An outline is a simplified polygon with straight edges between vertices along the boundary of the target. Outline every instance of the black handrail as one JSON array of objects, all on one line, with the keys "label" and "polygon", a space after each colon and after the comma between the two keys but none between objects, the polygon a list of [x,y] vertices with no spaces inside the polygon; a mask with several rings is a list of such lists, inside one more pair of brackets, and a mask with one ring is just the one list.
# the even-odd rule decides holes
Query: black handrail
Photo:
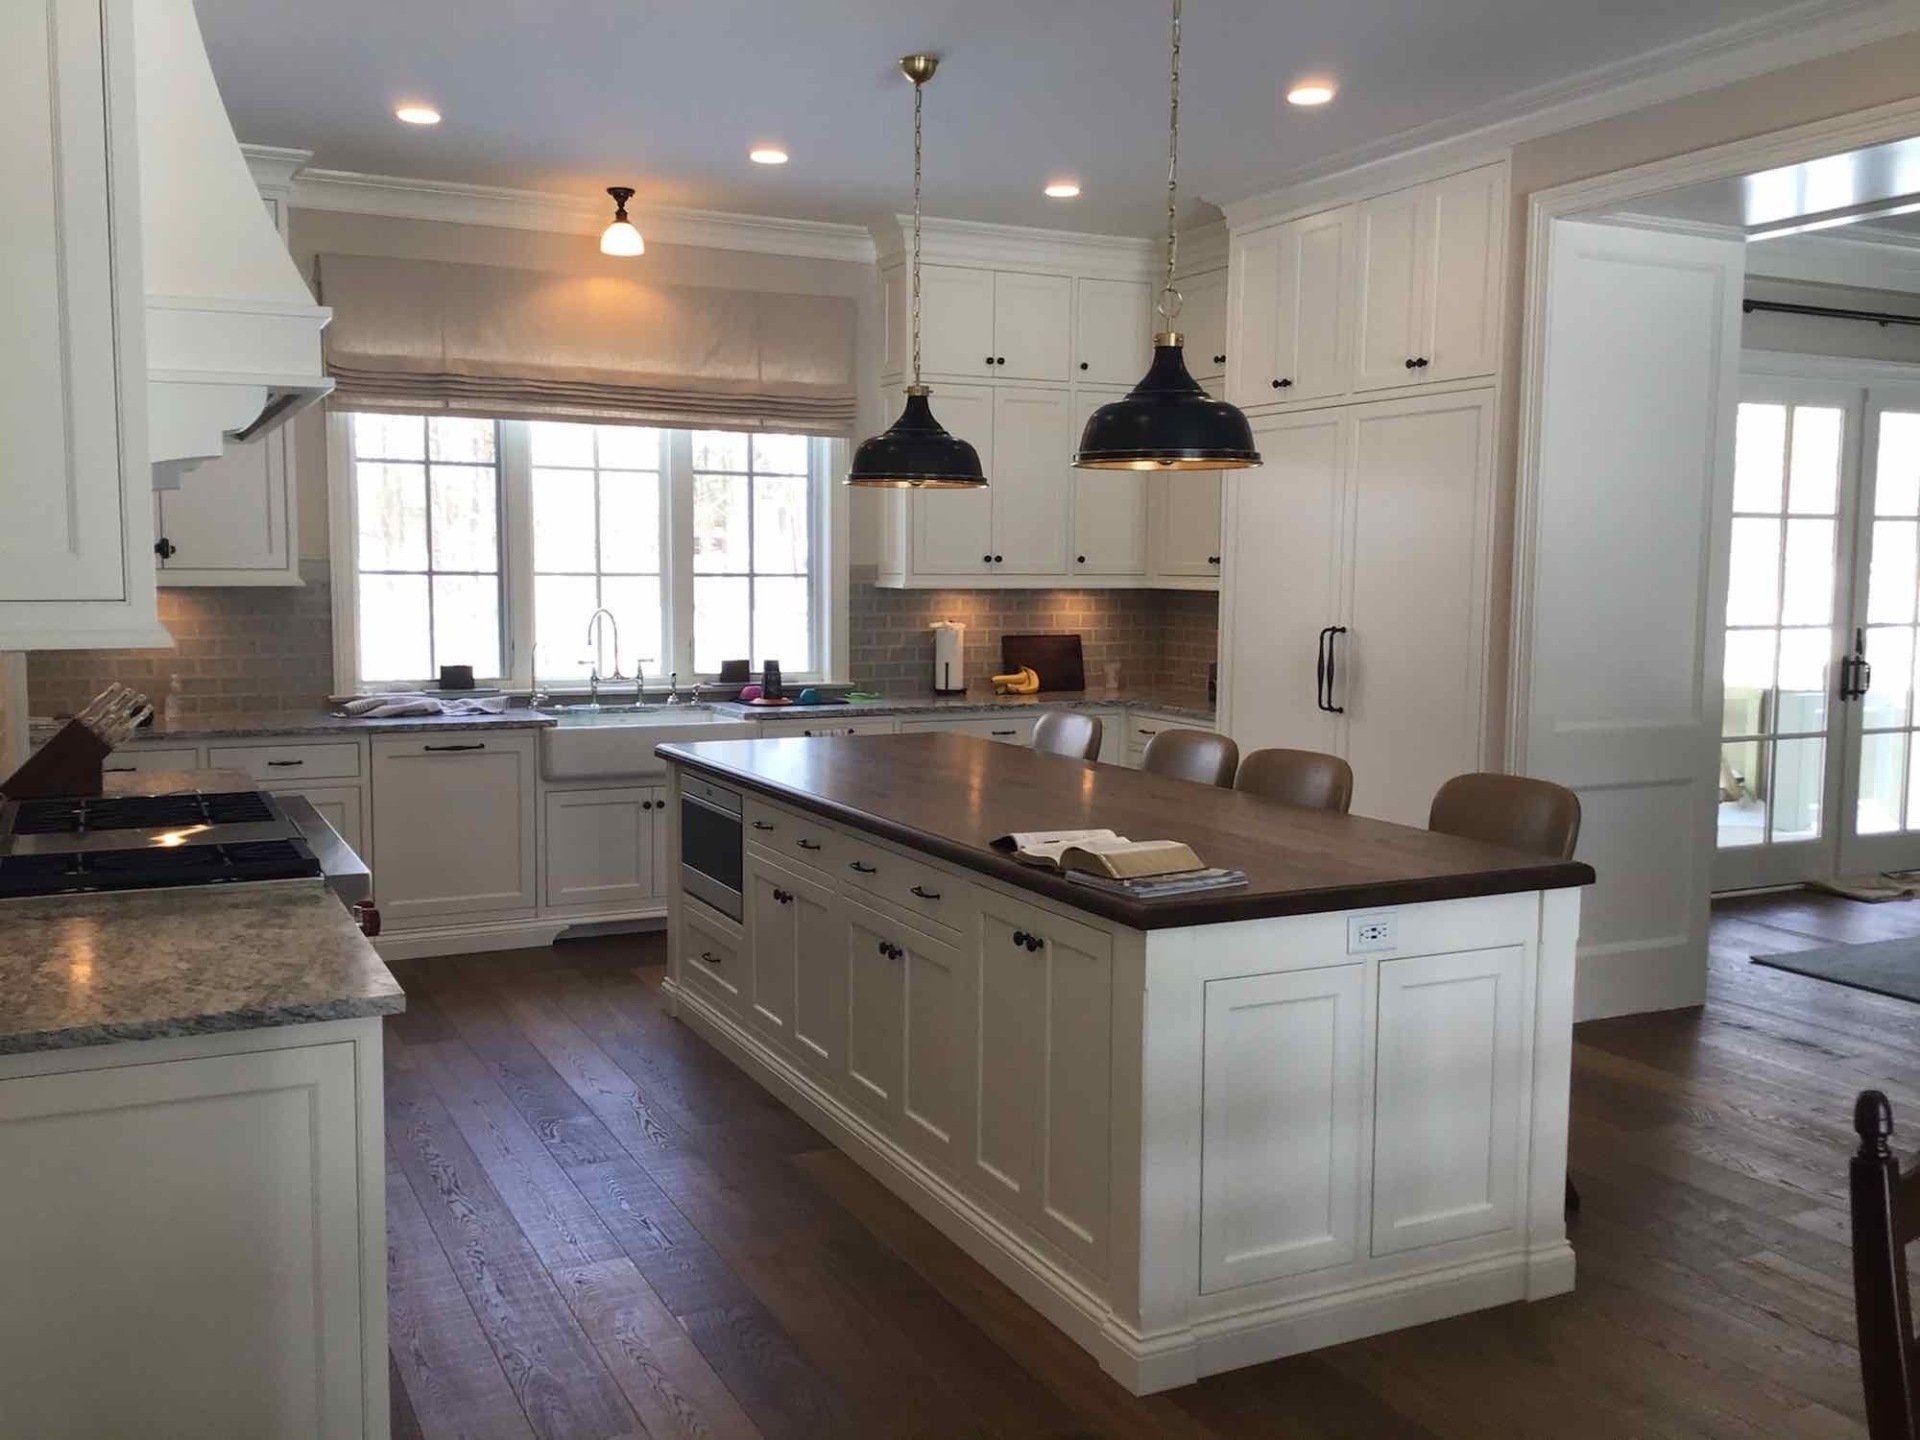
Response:
[{"label": "black handrail", "polygon": [[1895,325],[1920,326],[1920,316],[1886,312],[1821,306],[1788,302],[1753,299],[1745,299],[1742,306],[1745,313],[1761,312],[1791,314],[1847,320],[1872,322],[1882,326]]}]

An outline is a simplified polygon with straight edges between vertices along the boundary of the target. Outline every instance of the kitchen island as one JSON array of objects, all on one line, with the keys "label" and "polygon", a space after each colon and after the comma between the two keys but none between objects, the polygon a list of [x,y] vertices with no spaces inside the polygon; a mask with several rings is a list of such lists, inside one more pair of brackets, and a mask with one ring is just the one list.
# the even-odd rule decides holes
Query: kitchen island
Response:
[{"label": "kitchen island", "polygon": [[[1575,1269],[1562,1215],[1577,899],[1591,869],[1357,817],[1303,811],[1244,795],[951,734],[663,744],[681,883],[672,888],[669,1002],[680,1015],[1090,1352],[1134,1393],[1467,1310],[1570,1290]],[[992,849],[1005,832],[1092,827],[1188,842],[1207,863],[1246,870],[1247,887],[1147,904],[1089,890]],[[738,846],[736,904],[725,887],[728,843]]]}]

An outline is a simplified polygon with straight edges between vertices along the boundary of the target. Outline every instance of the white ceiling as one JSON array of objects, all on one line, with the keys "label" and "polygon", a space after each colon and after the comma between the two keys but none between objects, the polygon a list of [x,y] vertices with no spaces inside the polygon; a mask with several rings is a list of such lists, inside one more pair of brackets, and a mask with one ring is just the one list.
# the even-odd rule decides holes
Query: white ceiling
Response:
[{"label": "white ceiling", "polygon": [[[243,141],[314,149],[318,167],[581,193],[632,183],[643,201],[797,218],[862,221],[905,207],[910,179],[910,90],[891,63],[907,50],[933,49],[944,61],[927,94],[927,209],[937,215],[1095,231],[1152,234],[1164,191],[1166,0],[335,0],[295,6],[280,0],[197,0],[216,75]],[[1708,34],[1809,8],[1797,0],[1189,0],[1183,75],[1183,180],[1188,197],[1217,203],[1268,189],[1283,172],[1414,129],[1485,114],[1500,102]],[[1336,76],[1343,90],[1331,107],[1305,112],[1283,102],[1287,83],[1306,73]],[[428,131],[397,124],[391,106],[412,97],[436,103],[446,122]],[[757,141],[783,142],[793,162],[779,169],[750,165],[745,151]],[[1048,202],[1038,191],[1054,175],[1076,177],[1086,189],[1078,202]]]}]

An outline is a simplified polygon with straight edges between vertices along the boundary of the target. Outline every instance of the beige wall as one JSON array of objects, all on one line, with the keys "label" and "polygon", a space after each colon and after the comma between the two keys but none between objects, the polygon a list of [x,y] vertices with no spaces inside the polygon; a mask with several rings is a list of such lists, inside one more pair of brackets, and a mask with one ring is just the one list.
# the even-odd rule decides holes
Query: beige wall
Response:
[{"label": "beige wall", "polygon": [[[847,296],[858,304],[856,370],[860,378],[862,434],[878,411],[876,348],[880,341],[881,301],[877,269],[870,263],[792,257],[649,242],[645,256],[637,261],[600,256],[594,237],[299,209],[291,213],[289,246],[298,267],[312,281],[315,256],[328,253],[384,256],[581,273],[628,273],[638,263],[658,283]],[[322,558],[328,551],[324,412],[317,406],[294,420],[300,499],[300,536],[302,557]],[[868,507],[856,506],[851,550],[856,559],[876,549],[877,519]]]}]

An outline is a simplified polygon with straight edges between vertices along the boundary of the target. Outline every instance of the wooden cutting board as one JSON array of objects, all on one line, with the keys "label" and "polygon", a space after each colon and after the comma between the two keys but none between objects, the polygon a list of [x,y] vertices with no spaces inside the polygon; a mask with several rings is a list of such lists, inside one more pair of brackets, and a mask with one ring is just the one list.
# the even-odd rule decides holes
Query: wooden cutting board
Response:
[{"label": "wooden cutting board", "polygon": [[1011,673],[1025,666],[1033,669],[1039,675],[1041,691],[1081,691],[1085,689],[1082,637],[1076,633],[1063,634],[1005,635],[1002,641],[1002,673]]}]

